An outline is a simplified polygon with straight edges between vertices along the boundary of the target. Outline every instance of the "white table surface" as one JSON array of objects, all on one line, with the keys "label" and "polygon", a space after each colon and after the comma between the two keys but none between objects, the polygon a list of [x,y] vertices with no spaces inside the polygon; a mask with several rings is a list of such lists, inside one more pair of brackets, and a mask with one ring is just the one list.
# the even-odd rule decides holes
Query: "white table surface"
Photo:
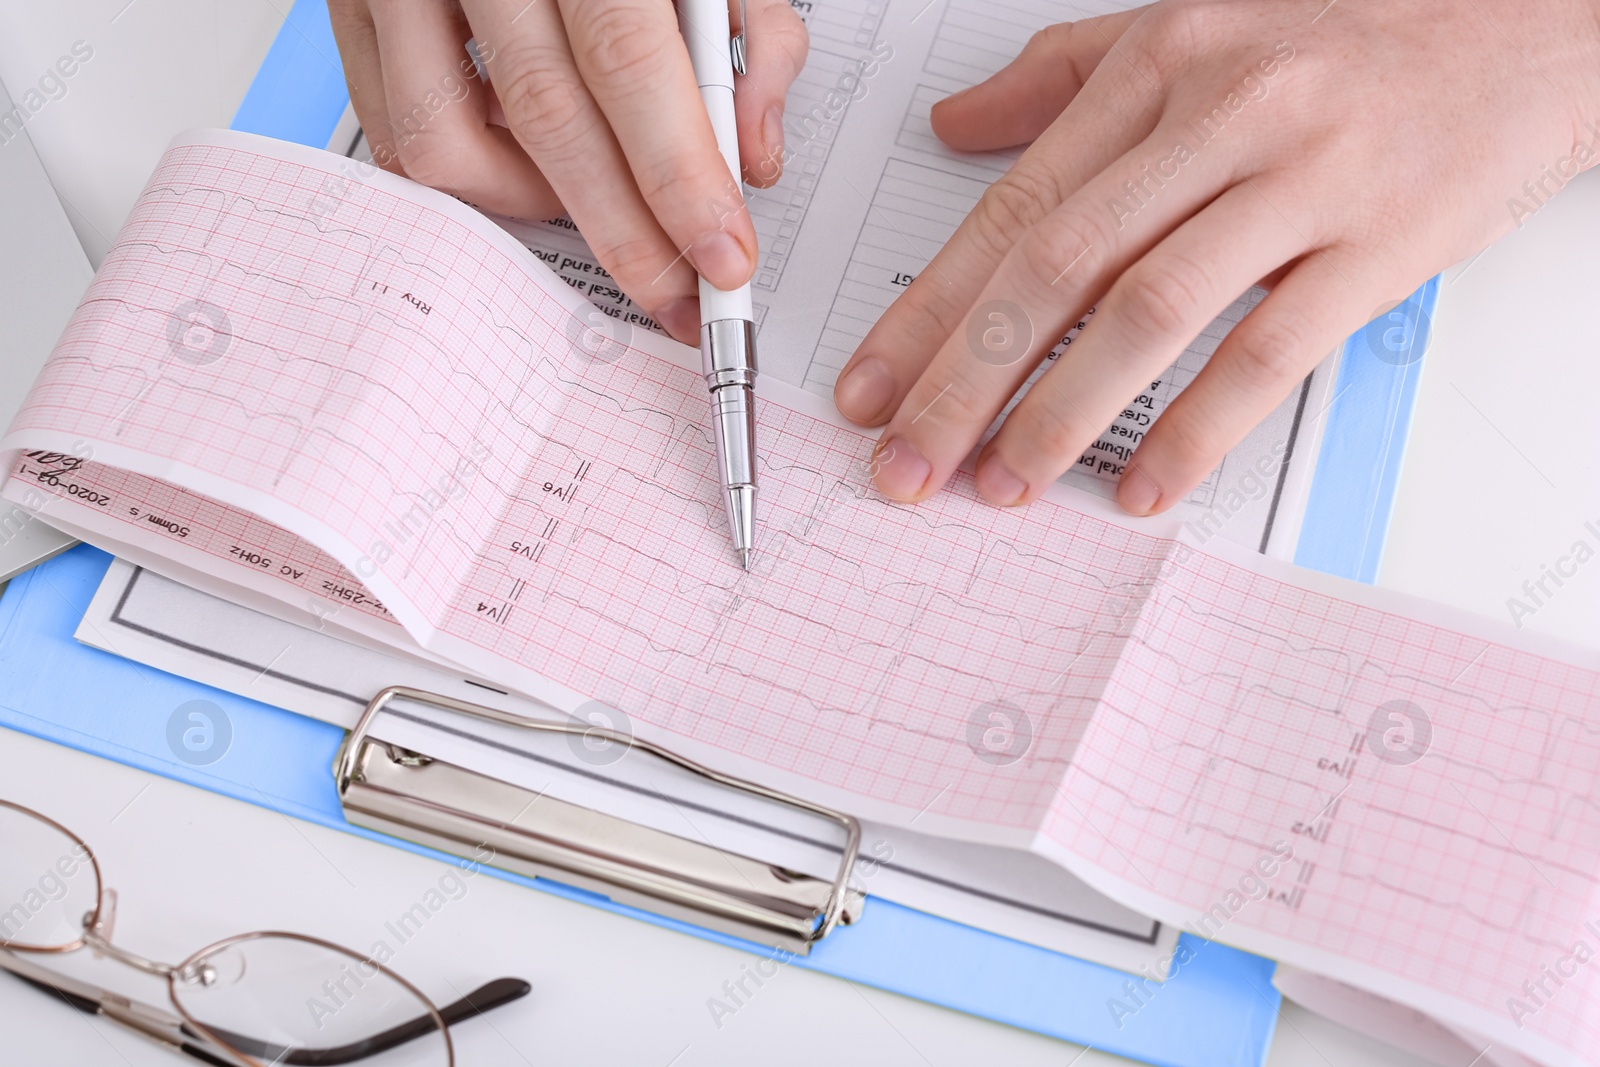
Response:
[{"label": "white table surface", "polygon": [[[1600,242],[1600,177],[1587,174],[1509,239],[1446,276],[1382,576],[1382,584],[1506,620],[1506,600],[1600,517],[1600,419],[1584,411],[1600,393]],[[750,958],[744,954],[483,877],[407,944],[394,964],[442,1002],[486,978],[514,973],[534,984],[528,1000],[460,1029],[457,1060],[464,1065],[557,1063],[658,1065],[851,1063],[1067,1065],[1124,1062],[1068,1045],[853,984],[788,968],[718,1028],[705,1004]],[[446,868],[433,862],[0,729],[0,786],[7,797],[43,809],[91,841],[123,898],[118,938],[140,952],[171,958],[223,934],[263,927],[298,929],[362,947],[419,898]],[[78,0],[50,4],[0,0],[0,75],[16,96],[81,39],[96,53],[27,127],[94,262],[102,256],[169,137],[186,127],[227,125],[291,0]],[[173,1065],[181,1060],[111,1024],[90,1020],[16,983],[0,982],[5,1063]],[[1269,1062],[1276,1066],[1412,1064],[1417,1062],[1286,1004]],[[1572,580],[1524,625],[1591,646],[1600,645],[1600,567]],[[107,982],[136,993],[139,979],[112,972]]]}]

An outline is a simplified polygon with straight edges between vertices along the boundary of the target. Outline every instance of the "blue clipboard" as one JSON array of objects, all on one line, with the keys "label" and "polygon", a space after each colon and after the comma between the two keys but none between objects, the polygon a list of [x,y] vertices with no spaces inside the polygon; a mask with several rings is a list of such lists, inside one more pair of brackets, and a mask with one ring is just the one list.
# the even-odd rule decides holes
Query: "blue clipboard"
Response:
[{"label": "blue clipboard", "polygon": [[[335,791],[331,766],[345,732],[337,727],[173,676],[77,643],[72,635],[110,560],[104,552],[83,545],[14,580],[0,599],[0,725],[317,823],[444,860],[443,854],[347,824]],[[1163,1067],[1260,1067],[1270,1046],[1281,998],[1271,982],[1274,962],[1183,933],[1175,975],[1153,992],[1132,975],[959,924],[873,897],[857,924],[839,928],[793,964]],[[1299,564],[1369,582],[1376,575],[1438,286],[1436,279],[1346,343],[1296,558]],[[233,128],[325,147],[348,104],[347,90],[324,0],[297,0],[235,117]],[[226,713],[234,735],[223,757],[203,767],[177,761],[167,739],[168,721],[181,705],[196,698],[211,701]],[[490,871],[497,876],[637,919],[758,953],[771,950],[555,882]]]},{"label": "blue clipboard", "polygon": [[1347,340],[1341,354],[1322,442],[1294,560],[1299,566],[1371,584],[1376,581],[1393,506],[1400,465],[1411,422],[1440,283],[1437,275],[1395,308],[1383,314]]}]

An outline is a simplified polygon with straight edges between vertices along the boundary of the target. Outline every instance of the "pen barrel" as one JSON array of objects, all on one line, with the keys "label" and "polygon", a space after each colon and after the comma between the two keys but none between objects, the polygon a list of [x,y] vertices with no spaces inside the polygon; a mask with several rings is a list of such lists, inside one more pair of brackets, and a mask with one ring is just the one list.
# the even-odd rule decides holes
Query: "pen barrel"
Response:
[{"label": "pen barrel", "polygon": [[[708,224],[725,229],[731,220],[747,212],[743,186],[739,179],[741,167],[732,88],[702,85],[700,92],[714,131],[719,151],[727,165],[730,177],[728,184],[716,200],[710,201],[706,206]],[[748,283],[733,290],[716,289],[702,277],[699,282],[699,295],[703,321],[708,323],[720,319],[753,318],[751,291]]]},{"label": "pen barrel", "polygon": [[[678,0],[679,24],[717,147],[730,175],[726,187],[706,205],[708,226],[725,229],[729,219],[746,213],[734,99],[735,82],[728,0]],[[703,321],[753,317],[748,283],[733,290],[718,290],[701,278],[699,292]]]},{"label": "pen barrel", "polygon": [[697,82],[701,87],[720,86],[731,92],[734,86],[731,19],[727,0],[680,0],[677,6],[679,29],[684,39]]},{"label": "pen barrel", "polygon": [[746,448],[741,442],[754,440],[754,392],[749,386],[729,386],[711,391],[711,402],[719,465],[723,488],[756,485],[753,448]]},{"label": "pen barrel", "polygon": [[713,431],[722,486],[726,488],[743,485],[755,486],[755,448],[754,388],[757,372],[753,325],[748,319],[721,319],[703,325],[701,337],[702,369],[710,393]]}]

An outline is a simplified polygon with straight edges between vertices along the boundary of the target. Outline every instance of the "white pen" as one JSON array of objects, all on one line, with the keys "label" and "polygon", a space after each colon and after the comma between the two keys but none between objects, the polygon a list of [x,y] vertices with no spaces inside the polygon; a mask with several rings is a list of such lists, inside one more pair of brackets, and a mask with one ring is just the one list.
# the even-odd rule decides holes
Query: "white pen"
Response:
[{"label": "white pen", "polygon": [[[702,367],[711,398],[713,435],[733,545],[743,567],[748,570],[754,534],[756,486],[754,387],[757,371],[752,302],[748,283],[734,290],[717,290],[702,277],[699,282]],[[734,104],[734,72],[744,73],[744,34],[732,37],[727,0],[679,0],[679,23],[719,149],[743,196]]]}]

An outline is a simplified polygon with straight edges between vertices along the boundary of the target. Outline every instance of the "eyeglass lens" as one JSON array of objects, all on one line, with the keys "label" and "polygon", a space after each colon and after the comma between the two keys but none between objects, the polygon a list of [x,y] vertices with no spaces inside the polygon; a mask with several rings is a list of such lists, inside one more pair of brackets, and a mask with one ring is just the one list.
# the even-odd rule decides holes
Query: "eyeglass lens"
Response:
[{"label": "eyeglass lens", "polygon": [[85,917],[95,911],[100,894],[99,880],[87,847],[65,830],[28,811],[0,802],[0,946],[36,950],[62,950],[76,946],[83,934]]}]

